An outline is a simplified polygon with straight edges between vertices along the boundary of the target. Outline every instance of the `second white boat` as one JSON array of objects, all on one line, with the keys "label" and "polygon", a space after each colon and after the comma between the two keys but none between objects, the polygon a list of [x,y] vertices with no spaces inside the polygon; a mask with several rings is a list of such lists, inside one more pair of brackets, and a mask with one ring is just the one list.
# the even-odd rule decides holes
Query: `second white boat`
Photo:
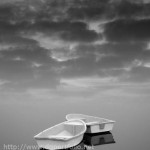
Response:
[{"label": "second white boat", "polygon": [[68,114],[67,116],[66,114],[66,119],[69,120],[79,119],[85,122],[87,127],[86,133],[95,133],[104,132],[111,131],[113,128],[115,121],[103,118],[102,118],[91,116],[80,114]]}]

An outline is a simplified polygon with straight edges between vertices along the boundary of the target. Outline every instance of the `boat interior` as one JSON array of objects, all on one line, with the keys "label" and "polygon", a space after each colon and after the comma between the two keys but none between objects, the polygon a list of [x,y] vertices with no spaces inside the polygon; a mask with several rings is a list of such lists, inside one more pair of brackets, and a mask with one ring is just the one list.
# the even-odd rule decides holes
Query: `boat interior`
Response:
[{"label": "boat interior", "polygon": [[105,123],[110,122],[112,121],[107,119],[95,117],[83,115],[81,114],[82,115],[75,114],[71,114],[66,117],[70,120],[73,119],[79,119],[85,122],[86,123]]},{"label": "boat interior", "polygon": [[73,122],[66,122],[62,124],[56,126],[52,128],[50,128],[42,132],[38,135],[38,137],[45,138],[64,140],[67,139],[65,140],[72,138],[77,135],[81,133],[84,129],[85,128],[83,124],[80,122],[75,122],[71,121]]}]

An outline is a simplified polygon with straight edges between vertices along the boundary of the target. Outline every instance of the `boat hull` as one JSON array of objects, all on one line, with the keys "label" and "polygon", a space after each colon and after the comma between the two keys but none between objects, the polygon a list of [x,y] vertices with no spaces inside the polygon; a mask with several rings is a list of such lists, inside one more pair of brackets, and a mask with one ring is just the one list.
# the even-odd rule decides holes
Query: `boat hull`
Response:
[{"label": "boat hull", "polygon": [[82,141],[83,137],[83,135],[81,135],[73,139],[67,140],[69,141],[64,141],[50,140],[51,139],[44,140],[40,139],[36,140],[37,144],[38,144],[39,148],[50,149],[52,150],[57,149],[64,149],[76,146],[77,145]]},{"label": "boat hull", "polygon": [[114,123],[106,123],[108,124],[104,124],[102,128],[100,125],[100,124],[91,125],[87,125],[87,128],[86,133],[95,133],[104,132],[111,131],[113,129],[114,125]]}]

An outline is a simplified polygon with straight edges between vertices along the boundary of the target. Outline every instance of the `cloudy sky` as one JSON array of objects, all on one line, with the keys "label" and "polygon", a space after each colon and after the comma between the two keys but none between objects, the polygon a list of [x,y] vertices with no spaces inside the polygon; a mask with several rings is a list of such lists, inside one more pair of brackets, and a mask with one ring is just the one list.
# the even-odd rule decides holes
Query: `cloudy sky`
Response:
[{"label": "cloudy sky", "polygon": [[0,100],[19,100],[23,97],[39,100],[65,100],[69,101],[88,100],[93,100],[125,97],[135,98],[139,97],[149,99],[150,81],[150,1],[148,0],[61,0],[0,0]]}]

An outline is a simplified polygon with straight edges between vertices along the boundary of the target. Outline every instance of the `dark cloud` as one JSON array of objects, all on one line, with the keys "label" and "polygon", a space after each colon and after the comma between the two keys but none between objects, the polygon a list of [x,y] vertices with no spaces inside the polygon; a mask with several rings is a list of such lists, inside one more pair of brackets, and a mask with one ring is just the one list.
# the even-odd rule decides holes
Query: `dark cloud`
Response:
[{"label": "dark cloud", "polygon": [[133,83],[139,82],[137,83],[141,82],[140,83],[144,82],[145,83],[149,83],[150,79],[149,76],[150,78],[150,68],[142,66],[137,66],[139,67],[134,67],[128,74],[128,78],[124,81],[129,82],[133,82],[131,83],[135,82]]},{"label": "dark cloud", "polygon": [[145,50],[140,53],[138,58],[141,60],[145,61],[149,61],[150,59],[150,50]]},{"label": "dark cloud", "polygon": [[[99,1],[95,0],[97,1],[83,1],[83,3],[77,2],[76,3],[74,7],[70,7],[67,12],[68,12],[68,17],[69,15],[70,19],[84,19],[89,20],[104,19],[123,18],[129,19],[130,18],[140,17],[149,16],[150,14],[150,4],[148,3],[144,3],[144,1],[134,2],[136,1],[128,0],[118,0],[110,1],[112,0],[103,1]],[[84,2],[84,6],[83,4]]]},{"label": "dark cloud", "polygon": [[55,34],[57,33],[61,39],[65,41],[82,42],[91,42],[96,40],[100,37],[99,36],[95,31],[91,30],[89,30],[87,24],[83,22],[77,22],[79,21],[73,22],[64,21],[62,22],[54,22],[44,21],[40,21],[31,26],[33,32],[33,30],[40,31],[50,36],[52,33]]},{"label": "dark cloud", "polygon": [[85,57],[81,57],[77,59],[73,60],[69,60],[61,64],[61,65],[66,67],[65,68],[61,73],[61,76],[70,78],[73,77],[78,77],[91,76],[96,74],[98,67],[96,63],[95,62],[95,56],[93,55],[88,56],[88,55],[83,56]]},{"label": "dark cloud", "polygon": [[0,21],[0,42],[6,41],[4,40],[7,39],[10,41],[17,41],[18,38],[18,41],[24,40],[25,42],[28,41],[32,41],[25,38],[22,38],[21,33],[22,32],[26,31],[29,25],[29,23],[27,22],[22,22],[14,24],[13,24],[8,21]]},{"label": "dark cloud", "polygon": [[50,0],[46,0],[42,1],[38,0],[32,0],[28,1],[21,1],[17,3],[13,3],[5,5],[1,5],[0,8],[1,15],[0,16],[1,19],[17,21],[17,22],[24,21],[31,21],[44,20],[59,21],[70,20],[68,21],[85,20],[91,20],[116,18],[131,18],[138,17],[149,16],[150,10],[149,12],[150,4],[148,3],[137,3],[133,1],[129,0],[114,0],[116,1],[110,0],[93,0],[95,1],[87,0],[77,0],[79,1],[73,0],[64,0],[60,1]]},{"label": "dark cloud", "polygon": [[[18,22],[23,21],[43,20],[60,21],[67,20],[86,19],[93,19],[98,17],[98,18],[104,14],[106,10],[108,11],[106,8],[106,7],[110,0],[101,1],[95,0],[94,1],[86,0],[82,1],[82,0],[77,1],[73,0],[74,1],[66,0],[59,1],[51,0],[47,0],[43,1],[37,0],[33,0],[29,1],[21,1],[21,2],[2,5],[1,4],[0,12],[4,15],[1,15],[2,18],[0,19],[9,19],[14,20]],[[4,18],[6,16],[9,18]]]},{"label": "dark cloud", "polygon": [[92,7],[90,7],[90,5],[79,7],[73,7],[69,8],[67,14],[68,12],[69,18],[74,20],[75,19],[79,20],[81,19],[94,20],[99,18],[100,19],[105,13],[107,4],[106,6],[106,4],[104,5],[98,5],[100,4],[96,5]]},{"label": "dark cloud", "polygon": [[[81,41],[85,42],[94,41],[99,38],[96,32],[89,30],[87,24],[76,20],[94,20],[103,19],[107,20],[115,18],[125,18],[123,19],[117,19],[116,21],[108,23],[105,28],[107,37],[115,40],[120,39],[127,39],[131,40],[138,39],[140,40],[144,38],[149,39],[148,33],[149,20],[139,20],[133,19],[139,17],[149,16],[149,10],[150,4],[135,3],[132,1],[121,1],[116,3],[111,1],[92,1],[86,0],[84,1],[71,1],[73,2],[63,1],[66,2],[62,5],[62,3],[54,1],[44,1],[43,4],[40,0],[36,5],[35,1],[31,1],[30,3],[21,2],[17,4],[8,5],[4,5],[0,6],[0,13],[1,11],[0,20],[1,20],[0,24],[1,34],[15,34],[22,31],[31,32],[31,31],[48,33],[50,34],[59,32],[61,38],[67,41]],[[113,39],[113,35],[115,36]]]},{"label": "dark cloud", "polygon": [[0,20],[8,20],[12,18],[13,16],[13,7],[9,5],[3,5],[5,6],[1,5],[0,6]]},{"label": "dark cloud", "polygon": [[34,45],[30,46],[17,47],[11,50],[4,50],[0,52],[1,56],[0,61],[0,79],[5,81],[9,81],[6,83],[4,87],[5,89],[14,90],[25,90],[29,88],[34,88],[43,87],[51,88],[56,86],[58,82],[58,75],[57,70],[53,69],[57,67],[59,67],[60,66],[56,64],[58,63],[50,57],[50,52],[42,48],[35,45],[33,46]]},{"label": "dark cloud", "polygon": [[127,41],[131,42],[138,41],[149,41],[150,39],[150,30],[149,25],[150,27],[150,21],[149,19],[137,20],[128,20],[126,19],[124,20],[124,19],[119,20],[121,19],[114,21],[107,24],[106,24],[105,28],[105,32],[104,33],[106,36],[108,40],[113,41]]},{"label": "dark cloud", "polygon": [[40,63],[44,64],[42,63],[46,62],[44,63],[49,63],[53,60],[50,59],[50,52],[49,52],[46,50],[42,48],[35,45],[31,47],[31,45],[27,45],[22,47],[17,47],[10,51],[9,50],[1,51],[1,55],[4,56],[0,59],[6,60],[10,60],[17,57],[20,57],[28,62],[30,62],[34,61]]},{"label": "dark cloud", "polygon": [[8,35],[10,34],[6,34],[1,36],[0,37],[0,44],[8,45],[12,45],[12,49],[14,47],[30,47],[34,46],[32,47],[38,46],[38,43],[34,40],[26,38],[21,37],[18,35],[13,34],[12,36],[12,34]]},{"label": "dark cloud", "polygon": [[139,42],[135,42],[131,43],[127,42],[120,42],[118,43],[111,43],[105,44],[101,46],[99,46],[99,50],[106,53],[106,54],[110,54],[111,53],[115,55],[115,56],[120,58],[123,60],[121,61],[126,60],[126,61],[133,60],[135,58],[139,57],[144,51],[145,49],[145,43]]},{"label": "dark cloud", "polygon": [[[127,80],[139,82],[138,80],[143,82],[148,81],[149,69],[141,65],[134,64],[134,60],[143,61],[149,61],[150,55],[148,50],[145,50],[149,40],[150,40],[150,20],[144,18],[148,18],[150,14],[149,10],[150,5],[145,3],[137,3],[130,1],[94,0],[95,1],[87,0],[68,0],[58,1],[54,0],[36,1],[25,1],[16,3],[12,3],[8,5],[0,5],[0,44],[1,48],[0,55],[0,79],[10,81],[7,85],[7,87],[25,88],[26,89],[30,87],[46,87],[48,88],[58,86],[60,78],[68,78],[93,76],[108,77],[112,76],[118,78],[120,81],[122,76],[131,75]],[[95,43],[95,41],[102,41],[102,35],[96,32],[95,21],[100,21],[100,25],[102,20],[106,21],[103,25],[104,29],[103,36],[105,36],[108,43],[102,44]],[[53,46],[53,51],[50,45],[48,45],[49,49],[44,49],[44,37],[47,43],[53,42],[56,37],[57,41]],[[54,57],[57,53],[60,57],[64,56],[66,59],[61,61],[52,57],[52,51]],[[61,45],[56,47],[57,42]],[[2,48],[6,46],[7,50]],[[71,58],[67,60],[67,56]],[[76,44],[76,46],[70,44]],[[66,53],[71,53],[70,55]]]},{"label": "dark cloud", "polygon": [[87,29],[81,30],[83,29],[76,30],[74,27],[74,29],[67,32],[63,32],[61,35],[61,37],[63,40],[75,42],[92,42],[98,40],[99,36],[100,38],[101,40],[101,35],[100,37],[95,31],[85,30]]},{"label": "dark cloud", "polygon": [[[19,36],[21,32],[27,33],[34,34],[37,32],[40,32],[46,35],[47,36],[58,35],[59,37],[60,38],[65,41],[84,42],[91,42],[96,40],[101,37],[93,30],[89,30],[87,24],[82,22],[70,22],[66,21],[62,22],[58,22],[40,21],[35,22],[37,23],[32,24],[27,22],[23,22],[14,24],[12,24],[9,22],[2,21],[1,23],[0,21],[0,38],[2,39],[6,37],[6,35],[10,36]],[[26,38],[25,40],[27,40]]]},{"label": "dark cloud", "polygon": [[[150,57],[149,52],[150,54],[150,52],[145,50],[145,43],[140,43],[134,42],[136,43],[122,42],[119,43],[109,43],[102,45],[80,45],[76,48],[77,50],[76,55],[77,53],[78,58],[73,60],[69,60],[60,64],[66,68],[61,72],[61,76],[70,78],[73,77],[81,77],[97,75],[101,77],[107,77],[111,76],[116,77],[121,80],[125,80],[122,78],[126,78],[128,74],[132,69],[137,67],[138,66],[140,62],[144,62],[146,60],[148,61]],[[140,76],[139,74],[139,78],[143,78],[143,82],[147,80],[142,77],[142,71]]]},{"label": "dark cloud", "polygon": [[[146,55],[148,56],[149,51],[145,51],[145,43],[139,42],[135,42],[131,43],[127,42],[119,42],[117,43],[108,43],[101,45],[93,45],[95,44],[87,45],[80,45],[77,47],[77,51],[78,55],[85,57],[86,56],[92,56],[92,55],[96,56],[96,54],[102,56],[100,60],[96,63],[107,60],[105,61],[111,66],[109,67],[113,67],[110,65],[114,63],[108,63],[110,62],[106,59],[116,59],[117,62],[117,59],[120,59],[120,61],[125,62],[129,62],[135,59],[135,58],[146,57]],[[106,66],[103,64],[102,62],[102,66]],[[100,63],[99,65],[101,65]],[[120,65],[119,63],[118,65]],[[114,61],[115,63],[115,60]]]},{"label": "dark cloud", "polygon": [[125,18],[127,19],[136,17],[140,16],[138,17],[142,16],[141,17],[145,14],[146,14],[148,10],[149,9],[146,9],[150,7],[149,4],[146,4],[146,5],[143,3],[135,3],[134,1],[126,0],[122,0],[121,2],[116,4],[115,7],[115,9],[117,17],[121,18]]}]

